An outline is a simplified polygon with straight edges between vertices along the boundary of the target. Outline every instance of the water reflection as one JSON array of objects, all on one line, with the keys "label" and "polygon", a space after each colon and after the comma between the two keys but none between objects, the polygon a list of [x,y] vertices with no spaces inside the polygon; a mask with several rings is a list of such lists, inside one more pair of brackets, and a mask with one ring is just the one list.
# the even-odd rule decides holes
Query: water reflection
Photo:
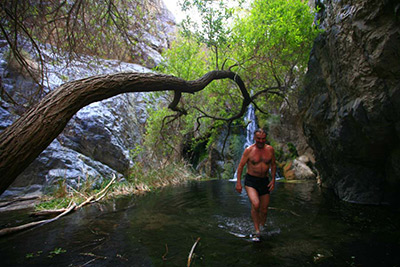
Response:
[{"label": "water reflection", "polygon": [[[196,248],[193,266],[293,266],[312,265],[335,266],[350,265],[367,266],[374,264],[381,266],[392,266],[400,262],[400,258],[397,254],[400,248],[399,213],[384,207],[357,206],[339,201],[328,192],[324,192],[313,183],[292,184],[288,183],[277,183],[277,188],[272,194],[266,229],[262,232],[263,242],[257,244],[250,241],[248,237],[253,228],[250,216],[250,205],[245,193],[237,194],[234,189],[235,182],[223,181],[211,181],[207,182],[192,182],[181,186],[171,187],[139,197],[125,197],[111,201],[102,205],[96,204],[52,223],[14,236],[7,237],[0,239],[0,256],[2,260],[2,266],[41,266],[45,265],[56,266],[185,266],[191,248],[197,238],[202,238]],[[56,248],[61,248],[67,252],[54,254]]]}]

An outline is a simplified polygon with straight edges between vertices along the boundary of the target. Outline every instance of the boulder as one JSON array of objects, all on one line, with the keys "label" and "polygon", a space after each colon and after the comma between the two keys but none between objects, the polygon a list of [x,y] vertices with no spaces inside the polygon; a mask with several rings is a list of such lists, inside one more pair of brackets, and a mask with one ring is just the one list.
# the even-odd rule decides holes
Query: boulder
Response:
[{"label": "boulder", "polygon": [[316,178],[316,175],[312,170],[307,164],[311,164],[310,160],[307,156],[303,155],[299,157],[288,163],[284,168],[284,175],[285,179],[290,180],[311,180]]}]

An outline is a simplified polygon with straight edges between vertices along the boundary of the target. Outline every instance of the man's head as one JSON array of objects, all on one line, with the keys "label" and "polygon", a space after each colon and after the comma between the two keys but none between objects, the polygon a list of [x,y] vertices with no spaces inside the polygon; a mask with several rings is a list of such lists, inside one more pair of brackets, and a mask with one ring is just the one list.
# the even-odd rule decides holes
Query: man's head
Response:
[{"label": "man's head", "polygon": [[257,148],[263,148],[265,146],[266,142],[266,132],[261,128],[260,128],[255,131],[254,136],[255,144]]}]

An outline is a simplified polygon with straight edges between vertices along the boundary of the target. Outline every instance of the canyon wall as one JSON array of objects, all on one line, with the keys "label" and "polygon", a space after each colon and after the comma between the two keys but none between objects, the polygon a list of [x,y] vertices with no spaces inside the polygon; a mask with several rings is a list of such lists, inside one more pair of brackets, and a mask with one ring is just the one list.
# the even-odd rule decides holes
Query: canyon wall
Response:
[{"label": "canyon wall", "polygon": [[333,189],[341,199],[351,202],[373,204],[398,202],[396,194],[400,193],[400,25],[400,4],[396,1],[366,0],[356,1],[345,0],[341,1],[316,1],[316,5],[321,8],[318,15],[319,25],[324,31],[316,40],[311,55],[304,87],[301,91],[298,104],[302,116],[303,130],[309,145],[313,148],[316,159],[316,165],[321,175],[322,185]]}]

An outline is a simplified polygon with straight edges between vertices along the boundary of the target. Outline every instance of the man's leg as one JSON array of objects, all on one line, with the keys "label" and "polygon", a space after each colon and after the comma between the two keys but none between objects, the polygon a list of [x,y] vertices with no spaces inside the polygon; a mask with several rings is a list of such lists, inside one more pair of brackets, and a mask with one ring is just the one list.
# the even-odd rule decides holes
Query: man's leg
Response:
[{"label": "man's leg", "polygon": [[265,226],[266,222],[268,209],[270,198],[270,194],[265,194],[261,196],[259,196],[260,203],[259,214],[259,220],[260,226]]},{"label": "man's leg", "polygon": [[258,192],[254,188],[247,186],[245,186],[245,190],[246,190],[248,196],[251,203],[251,215],[254,225],[256,233],[259,233],[260,231],[259,227],[260,223],[260,219],[259,215],[260,209],[260,200],[258,194]]}]

